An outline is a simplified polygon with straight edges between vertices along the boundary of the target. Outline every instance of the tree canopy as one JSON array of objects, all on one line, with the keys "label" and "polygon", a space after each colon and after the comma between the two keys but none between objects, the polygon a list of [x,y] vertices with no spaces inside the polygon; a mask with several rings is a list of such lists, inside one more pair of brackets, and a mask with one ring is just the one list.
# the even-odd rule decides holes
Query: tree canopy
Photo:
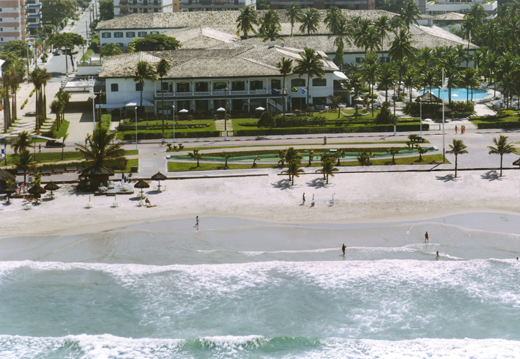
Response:
[{"label": "tree canopy", "polygon": [[99,7],[100,11],[100,17],[102,21],[109,20],[114,18],[114,6],[113,1],[109,0],[101,0],[100,3]]},{"label": "tree canopy", "polygon": [[73,18],[76,16],[76,12],[77,2],[74,0],[47,0],[41,10],[43,23],[49,23],[53,24],[56,28],[56,32],[58,33],[58,27],[65,19],[69,18]]},{"label": "tree canopy", "polygon": [[129,48],[136,52],[141,51],[162,51],[175,50],[179,49],[182,45],[179,41],[172,37],[167,36],[162,34],[151,34],[141,38],[136,38],[129,44]]}]

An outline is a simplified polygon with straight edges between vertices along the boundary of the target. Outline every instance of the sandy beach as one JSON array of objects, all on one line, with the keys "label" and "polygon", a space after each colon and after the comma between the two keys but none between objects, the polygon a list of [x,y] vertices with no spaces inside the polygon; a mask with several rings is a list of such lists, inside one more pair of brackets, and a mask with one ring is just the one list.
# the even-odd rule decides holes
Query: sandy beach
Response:
[{"label": "sandy beach", "polygon": [[[140,223],[186,218],[194,218],[198,215],[203,223],[205,217],[230,217],[285,224],[318,223],[395,222],[431,218],[449,214],[473,212],[489,212],[520,213],[519,194],[520,172],[510,171],[500,178],[483,171],[459,172],[459,177],[453,180],[451,172],[411,173],[356,173],[338,174],[331,178],[328,185],[324,184],[318,174],[303,175],[295,180],[295,185],[288,187],[286,181],[287,177],[274,174],[258,177],[250,177],[210,179],[206,178],[170,181],[166,181],[167,192],[146,194],[155,208],[138,207],[138,194],[117,197],[120,207],[112,208],[114,197],[92,196],[93,208],[85,209],[89,195],[75,192],[71,185],[64,185],[57,193],[57,199],[50,201],[45,201],[29,210],[23,210],[22,200],[16,199],[0,213],[1,237],[97,232]],[[305,191],[307,201],[303,207],[301,198]],[[335,201],[332,207],[329,202],[334,194]],[[315,207],[310,207],[314,195]]]}]

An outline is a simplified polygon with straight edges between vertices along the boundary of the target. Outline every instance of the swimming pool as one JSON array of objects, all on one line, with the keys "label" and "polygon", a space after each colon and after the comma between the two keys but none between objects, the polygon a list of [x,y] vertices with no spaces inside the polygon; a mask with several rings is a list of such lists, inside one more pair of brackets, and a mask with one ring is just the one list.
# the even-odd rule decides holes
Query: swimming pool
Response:
[{"label": "swimming pool", "polygon": [[[459,101],[466,101],[468,89],[464,88],[451,88],[451,99]],[[469,99],[478,100],[483,98],[487,96],[487,91],[479,89],[472,89],[474,90],[469,89]],[[432,88],[431,92],[437,97],[442,98],[442,93],[439,88]],[[444,92],[444,97],[447,101],[449,98],[449,92],[447,88]],[[421,95],[431,90],[427,89],[419,92]],[[471,96],[473,91],[473,97]]]}]

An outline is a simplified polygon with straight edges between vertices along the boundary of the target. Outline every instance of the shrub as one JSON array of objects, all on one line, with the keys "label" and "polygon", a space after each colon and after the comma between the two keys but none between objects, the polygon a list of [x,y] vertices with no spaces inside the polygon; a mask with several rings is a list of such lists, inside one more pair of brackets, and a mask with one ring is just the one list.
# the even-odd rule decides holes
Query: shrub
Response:
[{"label": "shrub", "polygon": [[270,112],[266,111],[264,111],[261,116],[257,123],[257,126],[260,127],[275,127],[276,123],[273,117]]},{"label": "shrub", "polygon": [[98,124],[98,128],[100,127],[108,130],[110,127],[112,116],[111,114],[103,114],[102,113],[100,122]]},{"label": "shrub", "polygon": [[375,120],[374,123],[379,124],[393,124],[395,119],[395,117],[391,112],[390,107],[390,103],[388,102],[384,102],[381,109],[380,113],[378,114],[377,115]]}]

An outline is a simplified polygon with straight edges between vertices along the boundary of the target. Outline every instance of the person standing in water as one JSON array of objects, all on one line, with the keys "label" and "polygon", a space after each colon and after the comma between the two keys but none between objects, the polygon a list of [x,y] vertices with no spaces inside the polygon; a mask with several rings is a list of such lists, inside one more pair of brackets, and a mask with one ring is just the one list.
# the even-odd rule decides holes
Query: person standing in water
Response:
[{"label": "person standing in water", "polygon": [[428,243],[429,241],[428,231],[427,233],[426,231],[425,236],[425,243]]},{"label": "person standing in water", "polygon": [[436,257],[439,258],[440,257],[439,252],[438,250],[436,253]]},{"label": "person standing in water", "polygon": [[345,255],[346,247],[344,243],[342,246],[342,251],[344,257]]},{"label": "person standing in water", "polygon": [[198,227],[199,225],[199,216],[196,216],[196,222],[195,226]]}]

